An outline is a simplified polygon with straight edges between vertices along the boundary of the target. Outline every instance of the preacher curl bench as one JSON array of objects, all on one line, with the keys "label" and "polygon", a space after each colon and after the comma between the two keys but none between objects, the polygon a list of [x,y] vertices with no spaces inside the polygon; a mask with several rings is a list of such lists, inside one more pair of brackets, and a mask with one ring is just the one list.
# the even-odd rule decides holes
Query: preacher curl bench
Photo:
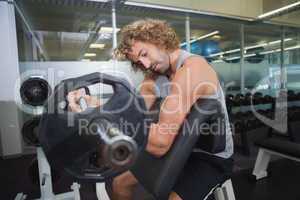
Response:
[{"label": "preacher curl bench", "polygon": [[[188,125],[196,119],[198,124],[211,122],[222,117],[221,106],[217,100],[209,99],[199,99],[192,108],[169,152],[161,158],[157,158],[149,154],[144,150],[147,143],[148,130],[150,123],[155,121],[155,117],[147,110],[143,99],[126,80],[98,72],[80,77],[64,80],[57,86],[45,105],[46,112],[42,116],[39,128],[39,138],[41,145],[39,149],[38,159],[44,159],[57,169],[65,170],[79,180],[96,183],[97,196],[99,200],[109,199],[105,189],[105,181],[130,169],[140,183],[155,199],[162,200],[167,199],[176,181],[177,177],[184,166],[196,143],[204,149],[216,150],[224,148],[220,143],[224,134],[213,135],[208,133],[190,132]],[[114,93],[108,102],[97,108],[88,108],[81,113],[68,113],[66,96],[71,91],[86,87],[97,83],[109,84],[113,87]],[[216,200],[235,200],[233,189],[230,177],[227,177],[213,192]],[[73,192],[68,196],[62,194],[49,196],[42,195],[41,199],[71,199],[80,200],[79,185],[75,183],[73,187]],[[92,154],[97,154],[96,164],[90,164]],[[130,124],[129,128],[123,124]],[[53,187],[49,183],[47,187]]]}]

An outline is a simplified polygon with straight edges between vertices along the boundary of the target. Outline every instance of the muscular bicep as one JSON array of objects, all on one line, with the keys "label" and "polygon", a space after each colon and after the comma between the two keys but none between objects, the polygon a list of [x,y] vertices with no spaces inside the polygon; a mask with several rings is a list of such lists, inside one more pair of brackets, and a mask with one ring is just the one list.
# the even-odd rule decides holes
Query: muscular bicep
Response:
[{"label": "muscular bicep", "polygon": [[171,86],[170,94],[165,100],[162,105],[160,114],[159,119],[159,124],[166,124],[173,127],[172,132],[175,133],[177,132],[186,116],[189,112],[193,104],[201,97],[208,96],[216,92],[218,81],[217,76],[214,70],[210,67],[206,61],[196,57],[188,59],[185,63],[184,66],[177,71],[172,81]]}]

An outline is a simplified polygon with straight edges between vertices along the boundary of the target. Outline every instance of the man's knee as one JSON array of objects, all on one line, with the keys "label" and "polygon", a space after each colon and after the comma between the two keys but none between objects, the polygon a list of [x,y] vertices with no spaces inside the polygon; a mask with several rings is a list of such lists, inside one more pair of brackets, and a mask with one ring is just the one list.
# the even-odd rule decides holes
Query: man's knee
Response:
[{"label": "man's knee", "polygon": [[123,188],[130,188],[136,186],[136,185],[138,182],[131,172],[128,171],[118,176],[113,179],[113,189],[116,190]]},{"label": "man's knee", "polygon": [[170,196],[169,194],[169,199],[167,200],[182,200],[182,199],[177,193],[173,192],[171,192]]}]

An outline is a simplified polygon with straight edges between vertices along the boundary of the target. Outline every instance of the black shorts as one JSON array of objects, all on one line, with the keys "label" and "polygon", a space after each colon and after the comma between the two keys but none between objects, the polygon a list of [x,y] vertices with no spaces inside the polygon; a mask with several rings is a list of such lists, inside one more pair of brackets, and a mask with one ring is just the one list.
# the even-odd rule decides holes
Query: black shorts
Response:
[{"label": "black shorts", "polygon": [[[178,178],[173,190],[175,192],[184,200],[203,200],[210,192],[214,188],[219,184],[224,182],[231,175],[233,167],[233,158],[224,159],[216,156],[196,152],[198,153],[192,153],[183,169]],[[210,199],[211,197],[207,198]]]}]

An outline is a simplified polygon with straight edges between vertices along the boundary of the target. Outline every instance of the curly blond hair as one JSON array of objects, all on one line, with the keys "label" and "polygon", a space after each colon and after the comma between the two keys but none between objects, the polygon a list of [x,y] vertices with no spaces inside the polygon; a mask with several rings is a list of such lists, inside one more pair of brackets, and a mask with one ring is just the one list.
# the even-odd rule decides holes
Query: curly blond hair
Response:
[{"label": "curly blond hair", "polygon": [[[157,46],[167,51],[172,51],[179,48],[180,42],[173,28],[171,28],[167,22],[162,20],[152,19],[142,19],[144,20],[139,20],[132,23],[122,28],[121,33],[121,39],[117,49],[114,50],[114,56],[119,59],[129,59],[128,55],[131,50],[134,41],[148,42]],[[132,63],[135,70],[142,69],[134,63]]]}]

